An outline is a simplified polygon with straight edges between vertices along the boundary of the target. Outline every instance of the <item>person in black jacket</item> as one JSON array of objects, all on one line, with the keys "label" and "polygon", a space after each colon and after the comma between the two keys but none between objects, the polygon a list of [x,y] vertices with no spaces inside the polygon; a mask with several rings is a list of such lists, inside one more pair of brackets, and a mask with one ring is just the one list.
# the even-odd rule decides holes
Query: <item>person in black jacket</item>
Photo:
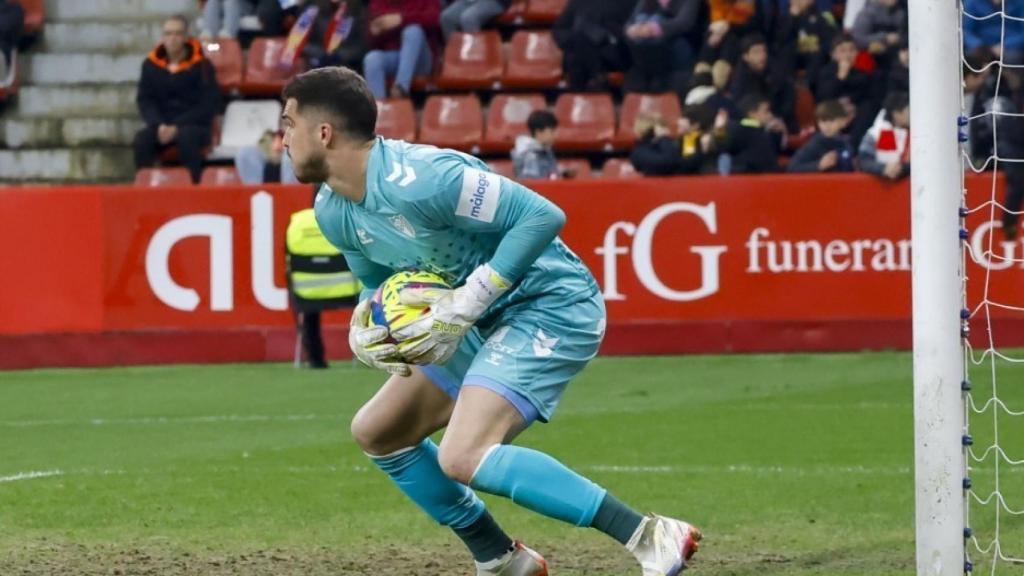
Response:
[{"label": "person in black jacket", "polygon": [[850,172],[854,170],[853,159],[855,155],[848,139],[842,133],[850,119],[843,105],[836,100],[829,100],[819,104],[816,109],[818,132],[803,146],[795,153],[787,167],[788,173]]},{"label": "person in black jacket", "polygon": [[187,20],[182,16],[173,16],[164,23],[162,41],[148,56],[143,65],[137,93],[137,104],[145,126],[135,137],[134,146],[136,168],[149,167],[155,163],[157,152],[172,145],[177,146],[182,162],[189,170],[194,182],[198,182],[202,171],[203,149],[211,140],[211,122],[220,109],[220,93],[213,66],[204,58],[200,43],[187,37]]},{"label": "person in black jacket", "polygon": [[746,174],[779,172],[778,156],[783,146],[785,137],[785,126],[782,121],[774,117],[771,111],[769,99],[764,95],[754,93],[743,96],[737,105],[745,117],[737,122],[733,121],[727,124],[723,147],[725,152],[731,156],[729,173]]},{"label": "person in black jacket", "polygon": [[571,90],[602,89],[607,86],[607,72],[626,70],[628,59],[628,52],[623,34],[623,25],[628,20],[637,0],[604,0],[597,2],[590,0],[569,0],[568,4],[553,25],[552,32],[555,41],[563,52],[564,68]]},{"label": "person in black jacket", "polygon": [[669,130],[660,114],[644,112],[638,115],[634,129],[637,138],[630,156],[630,160],[636,171],[646,176],[666,176],[675,174],[682,171],[682,159],[680,145],[680,139],[671,137]]},{"label": "person in black jacket", "polygon": [[789,76],[794,77],[797,71],[804,70],[813,92],[819,70],[828,60],[828,50],[837,31],[835,19],[831,12],[823,10],[817,6],[814,0],[790,0],[788,10],[779,12],[775,20],[772,42],[772,51]]},{"label": "person in black jacket", "polygon": [[625,28],[625,33],[632,56],[632,65],[626,76],[625,89],[634,92],[663,92],[670,89],[682,94],[686,87],[700,47],[702,32],[708,23],[708,12],[705,0],[639,0]]},{"label": "person in black jacket", "polygon": [[796,90],[791,77],[786,75],[786,67],[778,65],[778,60],[770,63],[766,39],[760,33],[752,33],[742,38],[740,46],[741,57],[733,73],[733,78],[730,90],[734,97],[739,98],[747,94],[756,93],[766,96],[770,102],[773,114],[783,120],[790,132],[798,132],[799,128],[795,113]]},{"label": "person in black jacket", "polygon": [[847,34],[838,34],[833,40],[831,48],[831,61],[820,68],[814,92],[815,100],[819,102],[837,98],[847,109],[848,113],[854,116],[849,132],[853,141],[857,142],[871,125],[880,105],[872,92],[871,77],[853,66],[857,57],[857,48],[852,37]]}]

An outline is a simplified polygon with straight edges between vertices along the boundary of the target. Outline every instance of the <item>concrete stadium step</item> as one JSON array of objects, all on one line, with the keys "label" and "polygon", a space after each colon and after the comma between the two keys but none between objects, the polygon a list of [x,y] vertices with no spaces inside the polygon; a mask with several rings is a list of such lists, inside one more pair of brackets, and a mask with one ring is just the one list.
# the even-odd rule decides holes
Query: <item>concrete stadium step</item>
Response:
[{"label": "concrete stadium step", "polygon": [[45,24],[40,48],[37,52],[52,53],[86,52],[97,53],[143,53],[151,49],[160,40],[162,21],[137,22],[81,21],[83,22],[53,22]]},{"label": "concrete stadium step", "polygon": [[196,0],[46,0],[47,19],[53,21],[87,20],[126,21],[152,20],[176,14],[195,15],[198,6]]},{"label": "concrete stadium step", "polygon": [[33,117],[23,118],[14,117],[0,119],[0,146],[13,149],[30,148],[98,146],[124,146],[132,144],[135,133],[144,126],[139,119],[130,117],[52,118]]},{"label": "concrete stadium step", "polygon": [[113,116],[139,117],[135,101],[137,88],[135,84],[126,84],[122,83],[96,86],[74,85],[23,86],[18,94],[16,106],[8,113],[21,117],[80,117]]},{"label": "concrete stadium step", "polygon": [[129,147],[116,148],[60,149],[28,150],[0,150],[0,181],[37,182],[130,182],[135,175],[132,152]]},{"label": "concrete stadium step", "polygon": [[137,82],[140,76],[142,64],[146,56],[145,52],[125,54],[70,53],[66,54],[55,53],[51,54],[43,53],[32,54],[24,60],[23,83],[34,85],[128,83]]}]

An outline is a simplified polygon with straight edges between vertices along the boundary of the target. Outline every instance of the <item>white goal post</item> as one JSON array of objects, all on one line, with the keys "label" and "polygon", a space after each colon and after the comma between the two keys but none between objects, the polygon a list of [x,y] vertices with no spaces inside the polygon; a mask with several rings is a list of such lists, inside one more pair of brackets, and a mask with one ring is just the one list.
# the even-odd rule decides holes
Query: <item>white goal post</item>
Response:
[{"label": "white goal post", "polygon": [[911,198],[913,253],[913,351],[916,518],[916,564],[918,576],[951,576],[964,574],[964,458],[962,440],[964,429],[964,402],[960,386],[964,371],[960,312],[963,305],[963,272],[961,239],[962,168],[957,123],[960,112],[961,76],[960,2],[956,0],[909,0],[910,97],[911,103]]}]

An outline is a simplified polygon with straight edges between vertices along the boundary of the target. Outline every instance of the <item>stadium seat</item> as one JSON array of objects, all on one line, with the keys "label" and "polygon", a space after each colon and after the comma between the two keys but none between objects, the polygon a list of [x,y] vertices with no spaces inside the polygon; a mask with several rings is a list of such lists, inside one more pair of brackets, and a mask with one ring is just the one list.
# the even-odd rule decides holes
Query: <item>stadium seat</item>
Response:
[{"label": "stadium seat", "polygon": [[294,66],[285,66],[280,63],[281,54],[285,47],[287,39],[283,37],[257,38],[250,45],[241,88],[241,92],[247,95],[277,96],[292,76],[304,70],[305,65],[301,60]]},{"label": "stadium seat", "polygon": [[225,112],[222,128],[220,132],[220,142],[211,153],[210,158],[215,159],[232,159],[240,147],[257,144],[263,133],[267,131],[276,132],[280,125],[281,103],[277,100],[234,100],[229,103]]},{"label": "stadium seat", "polygon": [[592,172],[590,163],[587,159],[571,158],[567,159],[562,159],[558,161],[559,173],[572,172],[566,177],[573,179],[588,179],[592,178]]},{"label": "stadium seat", "polygon": [[481,104],[476,95],[468,94],[466,95],[434,95],[427,98],[423,111],[419,139],[423,143],[477,153],[482,138],[483,126]]},{"label": "stadium seat", "polygon": [[634,167],[628,159],[618,158],[609,158],[604,165],[602,170],[604,178],[636,178],[643,176],[637,172]]},{"label": "stadium seat", "polygon": [[526,120],[532,111],[546,107],[545,98],[540,94],[497,94],[491,101],[487,117],[485,138],[481,148],[483,152],[508,152],[513,147],[515,138],[519,135],[527,132]]},{"label": "stadium seat", "polygon": [[200,181],[201,185],[219,186],[224,185],[234,185],[242,183],[236,168],[237,167],[233,166],[209,166],[203,169]]},{"label": "stadium seat", "polygon": [[493,172],[511,179],[515,178],[514,170],[512,161],[507,159],[496,159],[487,161],[488,164]]},{"label": "stadium seat", "polygon": [[390,99],[377,102],[378,114],[376,132],[386,138],[416,141],[416,118],[411,99],[403,99]]},{"label": "stadium seat", "polygon": [[796,117],[801,130],[809,128],[814,129],[816,126],[816,103],[812,91],[806,86],[797,87],[795,111]]},{"label": "stadium seat", "polygon": [[45,4],[44,0],[17,0],[24,10],[23,33],[27,36],[36,36],[42,29],[45,18]]},{"label": "stadium seat", "polygon": [[677,132],[677,123],[681,116],[681,109],[678,96],[674,93],[652,94],[629,93],[624,97],[620,111],[620,119],[617,133],[615,138],[617,147],[631,148],[635,140],[634,125],[638,115],[642,113],[658,113],[665,120],[671,135],[675,136]]},{"label": "stadium seat", "polygon": [[524,20],[530,23],[544,23],[548,24],[553,23],[564,10],[568,3],[568,0],[528,0],[527,8],[524,13]]},{"label": "stadium seat", "polygon": [[443,65],[436,85],[442,89],[494,89],[499,87],[504,65],[503,60],[503,49],[500,35],[494,29],[477,33],[466,33],[456,32],[449,38],[444,53]]},{"label": "stadium seat", "polygon": [[556,87],[563,83],[563,54],[555,43],[550,31],[522,30],[513,34],[505,73],[502,79],[503,86],[511,88],[549,88]]},{"label": "stadium seat", "polygon": [[500,25],[518,25],[522,23],[527,3],[527,0],[512,0],[507,10],[494,21]]},{"label": "stadium seat", "polygon": [[243,66],[244,62],[241,48],[237,40],[229,38],[217,38],[219,39],[203,42],[204,53],[216,70],[217,80],[223,92],[228,93],[238,90],[243,80]]},{"label": "stadium seat", "polygon": [[611,150],[615,132],[615,114],[611,96],[606,93],[566,93],[559,96],[555,106],[555,114],[559,122],[559,128],[555,146],[559,150],[594,151]]},{"label": "stadium seat", "polygon": [[141,169],[136,173],[135,182],[136,186],[154,187],[167,186],[193,186],[189,170],[183,167],[161,167],[159,168],[145,168]]}]

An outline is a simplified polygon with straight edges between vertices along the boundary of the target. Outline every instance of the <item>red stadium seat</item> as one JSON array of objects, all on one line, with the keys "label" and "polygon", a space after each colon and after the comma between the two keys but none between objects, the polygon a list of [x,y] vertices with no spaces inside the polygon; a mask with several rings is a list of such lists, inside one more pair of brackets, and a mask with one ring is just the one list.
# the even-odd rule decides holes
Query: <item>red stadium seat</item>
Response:
[{"label": "red stadium seat", "polygon": [[564,10],[568,3],[568,0],[529,0],[524,16],[525,21],[533,23],[553,23]]},{"label": "red stadium seat", "polygon": [[525,30],[516,32],[512,37],[508,63],[502,81],[504,87],[521,88],[549,88],[559,86],[563,81],[563,54],[555,43],[550,31]]},{"label": "red stadium seat", "polygon": [[429,144],[473,152],[477,150],[482,139],[483,127],[481,104],[476,95],[468,94],[466,95],[435,95],[428,97],[424,106],[420,130],[419,141]]},{"label": "red stadium seat", "polygon": [[504,66],[501,37],[497,31],[489,30],[477,33],[466,33],[456,32],[450,37],[445,48],[443,64],[440,75],[437,80],[437,86],[442,89],[490,89],[499,87]]},{"label": "red stadium seat", "polygon": [[497,23],[503,25],[517,25],[522,23],[527,4],[527,0],[512,0],[512,2],[507,10],[494,21]]},{"label": "red stadium seat", "polygon": [[514,170],[512,161],[507,159],[501,159],[499,160],[491,160],[487,162],[493,172],[511,179],[515,178]]},{"label": "red stadium seat", "polygon": [[287,39],[283,37],[273,38],[256,38],[250,46],[241,89],[244,94],[251,95],[278,96],[290,78],[304,69],[304,63],[300,61],[296,66],[285,66],[280,63],[281,54],[286,44]]},{"label": "red stadium seat", "polygon": [[591,165],[589,161],[585,159],[561,159],[558,162],[559,173],[564,174],[568,170],[567,178],[578,179],[588,179],[592,177]]},{"label": "red stadium seat", "polygon": [[219,38],[219,39],[203,42],[204,53],[216,70],[217,80],[223,92],[231,92],[237,90],[243,81],[243,66],[244,62],[241,48],[237,40],[229,38]]},{"label": "red stadium seat", "polygon": [[674,93],[650,94],[628,93],[623,100],[620,112],[620,119],[615,140],[618,147],[632,147],[635,140],[634,125],[638,115],[642,113],[659,113],[667,125],[671,135],[675,136],[677,132],[677,124],[681,116],[681,109],[678,96]]},{"label": "red stadium seat", "polygon": [[17,0],[24,10],[24,15],[23,28],[25,36],[34,36],[39,33],[43,26],[45,18],[45,4],[44,0]]},{"label": "red stadium seat", "polygon": [[608,178],[638,178],[643,176],[637,172],[634,167],[628,159],[616,158],[610,158],[605,163],[603,167],[603,177]]},{"label": "red stadium seat", "polygon": [[240,177],[235,166],[210,166],[203,169],[200,182],[201,185],[217,186],[242,184]]},{"label": "red stadium seat", "polygon": [[193,185],[189,171],[183,167],[174,167],[168,168],[163,167],[159,168],[144,168],[139,170],[136,174],[135,181],[135,185],[149,187],[172,186],[191,186]]},{"label": "red stadium seat", "polygon": [[606,93],[566,93],[559,96],[555,106],[555,114],[559,122],[559,128],[555,148],[562,150],[600,151],[611,149],[615,133],[615,114],[611,96]]},{"label": "red stadium seat", "polygon": [[387,138],[411,141],[416,141],[416,118],[411,99],[404,98],[402,99],[390,99],[377,102],[378,111],[377,126],[377,133]]},{"label": "red stadium seat", "polygon": [[508,152],[513,146],[516,137],[527,132],[526,120],[532,111],[539,109],[543,109],[547,106],[544,97],[540,94],[506,94],[496,94],[490,104],[486,125],[486,132],[482,148],[486,152]]}]

